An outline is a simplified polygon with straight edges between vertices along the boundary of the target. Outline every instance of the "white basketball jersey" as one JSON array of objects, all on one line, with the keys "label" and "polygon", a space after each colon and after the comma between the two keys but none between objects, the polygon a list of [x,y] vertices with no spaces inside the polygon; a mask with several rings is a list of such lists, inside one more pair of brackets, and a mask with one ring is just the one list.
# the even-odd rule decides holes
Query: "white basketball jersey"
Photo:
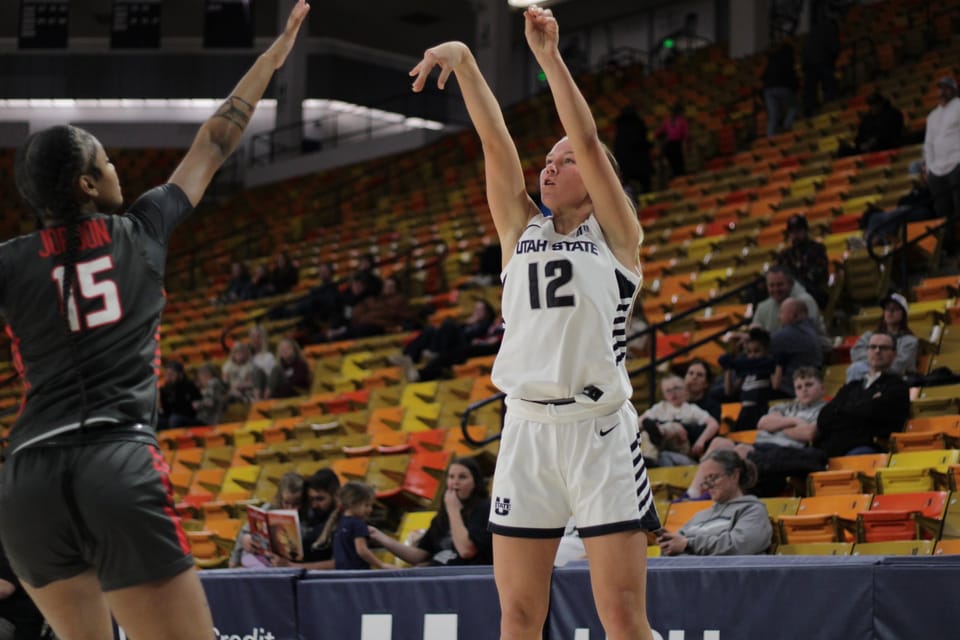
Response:
[{"label": "white basketball jersey", "polygon": [[575,398],[578,402],[616,408],[632,395],[632,387],[625,368],[626,336],[632,305],[642,279],[618,262],[607,245],[599,224],[593,215],[567,236],[555,232],[552,218],[540,215],[530,220],[501,276],[503,283],[502,313],[505,321],[505,335],[492,372],[492,382],[510,397],[537,400]]}]

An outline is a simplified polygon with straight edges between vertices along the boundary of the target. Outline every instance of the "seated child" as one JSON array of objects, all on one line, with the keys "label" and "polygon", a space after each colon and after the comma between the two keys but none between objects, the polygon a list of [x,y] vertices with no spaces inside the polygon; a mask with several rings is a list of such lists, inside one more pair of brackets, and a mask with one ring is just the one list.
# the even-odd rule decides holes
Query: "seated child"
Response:
[{"label": "seated child", "polygon": [[770,353],[770,334],[762,328],[752,327],[744,344],[744,355],[738,357],[728,354],[721,356],[718,362],[724,369],[724,380],[725,394],[729,397],[739,397],[741,409],[733,431],[756,429],[758,420],[768,411],[768,403],[774,390],[779,387],[782,374],[782,367]]},{"label": "seated child", "polygon": [[686,402],[686,387],[683,379],[675,375],[668,375],[661,383],[664,400],[656,403],[639,417],[641,429],[648,435],[642,441],[643,455],[653,464],[661,466],[692,465],[703,454],[710,439],[714,437],[719,430],[719,423],[708,413],[697,405]]}]

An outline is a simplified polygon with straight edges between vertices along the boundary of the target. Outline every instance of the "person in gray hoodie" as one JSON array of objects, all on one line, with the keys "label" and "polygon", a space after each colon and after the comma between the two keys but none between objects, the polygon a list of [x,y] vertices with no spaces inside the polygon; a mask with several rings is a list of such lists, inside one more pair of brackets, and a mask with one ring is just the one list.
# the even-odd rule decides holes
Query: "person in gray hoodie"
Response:
[{"label": "person in gray hoodie", "polygon": [[662,555],[747,555],[764,553],[771,543],[772,528],[765,504],[753,495],[745,495],[744,490],[752,487],[758,477],[756,467],[748,460],[743,460],[734,450],[719,450],[708,453],[700,464],[703,489],[707,490],[714,501],[714,506],[695,514],[676,534],[661,530],[657,538]]}]

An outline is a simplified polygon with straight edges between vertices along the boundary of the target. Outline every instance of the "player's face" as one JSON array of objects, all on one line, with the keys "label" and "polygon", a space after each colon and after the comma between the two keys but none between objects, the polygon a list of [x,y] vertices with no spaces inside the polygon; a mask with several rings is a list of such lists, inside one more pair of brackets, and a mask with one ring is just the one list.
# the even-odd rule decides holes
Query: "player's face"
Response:
[{"label": "player's face", "polygon": [[464,465],[452,464],[448,471],[447,484],[447,488],[455,491],[458,497],[462,502],[468,500],[471,496],[475,488],[475,483],[473,476]]},{"label": "player's face", "polygon": [[540,175],[541,200],[552,211],[557,211],[566,207],[577,207],[586,200],[588,196],[573,154],[572,146],[567,138],[562,138],[553,148],[547,156],[545,165]]},{"label": "player's face", "polygon": [[122,191],[115,167],[109,159],[101,144],[97,143],[94,165],[101,175],[93,180],[98,194],[93,199],[100,211],[110,213],[120,208],[123,203]]}]

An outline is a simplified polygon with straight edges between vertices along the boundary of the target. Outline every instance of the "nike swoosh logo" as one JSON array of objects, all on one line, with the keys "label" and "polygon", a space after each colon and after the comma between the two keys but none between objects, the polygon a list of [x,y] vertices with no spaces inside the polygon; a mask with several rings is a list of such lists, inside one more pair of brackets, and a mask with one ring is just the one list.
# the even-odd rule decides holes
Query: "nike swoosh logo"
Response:
[{"label": "nike swoosh logo", "polygon": [[614,425],[608,429],[606,430],[601,429],[598,434],[602,437],[607,435],[619,426],[619,422]]}]

